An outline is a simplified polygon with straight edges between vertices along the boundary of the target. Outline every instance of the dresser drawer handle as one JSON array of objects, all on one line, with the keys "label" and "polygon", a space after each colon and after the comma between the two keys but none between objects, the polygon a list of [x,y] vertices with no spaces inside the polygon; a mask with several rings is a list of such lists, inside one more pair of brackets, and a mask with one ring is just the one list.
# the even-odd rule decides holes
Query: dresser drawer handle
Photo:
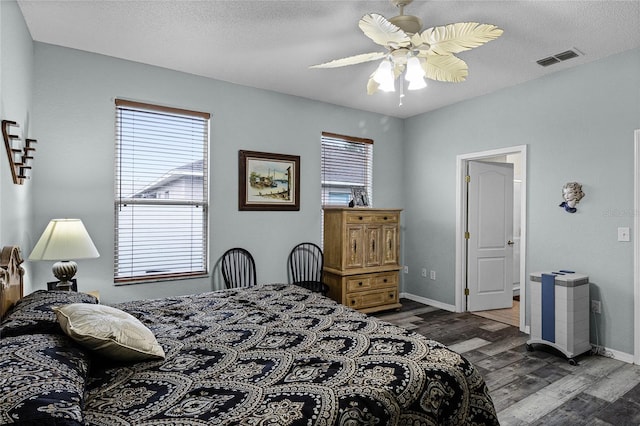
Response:
[{"label": "dresser drawer handle", "polygon": [[394,294],[392,293],[390,293],[389,296],[389,298],[394,298]]},{"label": "dresser drawer handle", "polygon": [[355,300],[351,300],[351,304],[354,305],[356,304],[356,301]]},{"label": "dresser drawer handle", "polygon": [[388,279],[386,278],[382,281],[385,283],[389,282],[388,281]]},{"label": "dresser drawer handle", "polygon": [[361,216],[359,216],[359,220],[363,220],[363,217]]},{"label": "dresser drawer handle", "polygon": [[385,216],[384,219],[385,221],[389,219]]},{"label": "dresser drawer handle", "polygon": [[361,286],[363,285],[363,282],[359,282],[358,285]]}]

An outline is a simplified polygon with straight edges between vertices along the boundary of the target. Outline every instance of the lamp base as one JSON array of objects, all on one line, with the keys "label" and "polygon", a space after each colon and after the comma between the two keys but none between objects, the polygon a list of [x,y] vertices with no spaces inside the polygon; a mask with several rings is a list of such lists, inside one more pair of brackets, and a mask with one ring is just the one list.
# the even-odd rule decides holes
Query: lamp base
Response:
[{"label": "lamp base", "polygon": [[70,281],[61,281],[56,284],[55,289],[58,290],[67,291],[71,291],[72,289],[72,282]]},{"label": "lamp base", "polygon": [[56,289],[61,290],[65,290],[70,291],[72,286],[71,280],[77,272],[77,263],[73,261],[59,261],[54,264],[52,268],[53,274],[59,281],[57,285],[56,284]]}]

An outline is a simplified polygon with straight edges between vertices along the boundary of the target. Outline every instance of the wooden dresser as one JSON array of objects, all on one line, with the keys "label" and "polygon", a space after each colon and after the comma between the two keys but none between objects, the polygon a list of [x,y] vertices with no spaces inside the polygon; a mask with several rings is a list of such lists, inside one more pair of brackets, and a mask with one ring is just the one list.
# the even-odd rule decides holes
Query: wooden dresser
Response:
[{"label": "wooden dresser", "polygon": [[399,308],[399,272],[401,268],[399,263],[400,209],[354,208],[341,208],[325,207],[324,212],[324,271],[323,280],[329,287],[328,296],[340,303],[366,313]]}]

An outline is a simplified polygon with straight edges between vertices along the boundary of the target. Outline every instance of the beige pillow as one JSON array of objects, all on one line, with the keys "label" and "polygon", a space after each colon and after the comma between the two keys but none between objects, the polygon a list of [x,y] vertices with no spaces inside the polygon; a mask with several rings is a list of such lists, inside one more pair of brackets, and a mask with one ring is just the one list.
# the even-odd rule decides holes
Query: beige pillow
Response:
[{"label": "beige pillow", "polygon": [[165,354],[152,332],[133,316],[121,310],[109,306],[83,303],[75,303],[53,308],[63,331],[76,342],[108,358],[126,361],[137,361],[156,358],[164,359]]}]

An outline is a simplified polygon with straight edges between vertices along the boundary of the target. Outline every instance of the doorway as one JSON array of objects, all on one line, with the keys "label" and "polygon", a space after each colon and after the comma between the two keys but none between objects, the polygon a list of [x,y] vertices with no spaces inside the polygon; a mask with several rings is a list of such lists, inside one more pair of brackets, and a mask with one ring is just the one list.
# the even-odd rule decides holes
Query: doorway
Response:
[{"label": "doorway", "polygon": [[[472,161],[510,163],[514,165],[514,200],[513,267],[513,294],[515,301],[510,312],[495,312],[501,315],[513,315],[513,309],[516,309],[517,324],[522,332],[528,333],[528,328],[525,324],[526,312],[526,285],[525,274],[526,240],[526,145],[510,147],[461,155],[457,156],[456,241],[456,274],[455,278],[456,312],[464,312],[468,310],[468,298],[473,296],[468,291],[466,279],[468,274],[467,242],[466,237],[468,213],[467,208],[466,178],[468,164]],[[491,311],[487,311],[485,315],[490,315]]]},{"label": "doorway", "polygon": [[511,308],[513,304],[514,274],[514,243],[513,239],[514,231],[514,164],[507,161],[507,157],[499,159],[493,158],[488,161],[468,161],[466,179],[466,213],[467,219],[465,236],[466,244],[466,310],[472,312]]}]

